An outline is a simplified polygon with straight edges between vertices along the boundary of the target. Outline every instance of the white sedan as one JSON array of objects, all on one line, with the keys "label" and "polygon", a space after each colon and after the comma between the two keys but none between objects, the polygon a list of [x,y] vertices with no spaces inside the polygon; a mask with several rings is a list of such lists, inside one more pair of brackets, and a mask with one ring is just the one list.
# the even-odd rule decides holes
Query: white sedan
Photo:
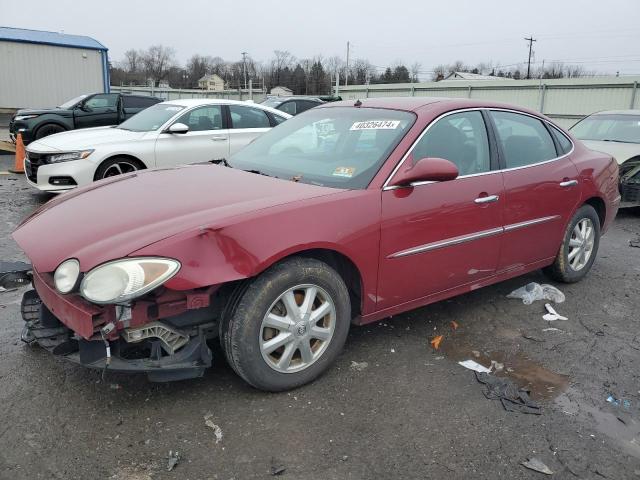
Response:
[{"label": "white sedan", "polygon": [[71,131],[52,135],[29,144],[26,150],[25,171],[28,182],[42,191],[61,192],[108,177],[146,168],[163,167],[225,159],[248,144],[257,137],[290,117],[287,113],[257,104],[228,100],[183,99],[159,103],[142,111],[120,125]]}]

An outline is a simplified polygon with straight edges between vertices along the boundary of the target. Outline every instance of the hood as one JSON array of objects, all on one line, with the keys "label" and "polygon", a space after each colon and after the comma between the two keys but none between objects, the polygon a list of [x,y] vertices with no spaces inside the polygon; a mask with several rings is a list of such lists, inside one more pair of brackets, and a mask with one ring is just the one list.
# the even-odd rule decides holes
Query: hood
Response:
[{"label": "hood", "polygon": [[287,181],[211,164],[201,164],[169,169],[143,171],[104,180],[62,195],[48,202],[26,219],[12,235],[39,272],[52,272],[64,259],[77,258],[84,272],[103,262],[123,257],[150,244],[187,230],[202,228],[219,228],[227,225],[233,217],[288,203],[336,193],[341,190]]},{"label": "hood", "polygon": [[16,112],[15,116],[28,115],[40,115],[52,113],[64,115],[67,114],[72,115],[72,111],[70,110],[58,108],[40,109],[20,109]]},{"label": "hood", "polygon": [[606,141],[586,140],[582,140],[582,143],[589,149],[605,153],[614,157],[619,165],[620,165],[630,158],[640,155],[640,144]]},{"label": "hood", "polygon": [[34,152],[59,151],[64,151],[88,149],[103,145],[141,139],[147,132],[135,132],[116,128],[110,127],[99,127],[67,131],[45,137],[43,139],[30,143],[27,149]]}]

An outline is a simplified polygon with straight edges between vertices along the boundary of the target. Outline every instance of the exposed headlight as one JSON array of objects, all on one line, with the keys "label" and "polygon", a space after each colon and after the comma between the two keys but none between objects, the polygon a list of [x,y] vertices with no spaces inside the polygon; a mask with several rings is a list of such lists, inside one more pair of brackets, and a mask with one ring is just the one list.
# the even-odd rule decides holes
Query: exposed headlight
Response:
[{"label": "exposed headlight", "polygon": [[40,115],[34,114],[30,115],[19,115],[14,118],[14,121],[22,121],[38,117]]},{"label": "exposed headlight", "polygon": [[54,283],[57,290],[63,294],[67,294],[73,290],[77,283],[80,272],[80,267],[79,262],[75,259],[69,259],[59,265],[54,274]]},{"label": "exposed headlight", "polygon": [[112,304],[123,303],[140,296],[158,287],[176,274],[181,266],[177,260],[162,258],[145,257],[141,258],[121,259],[98,266],[86,274],[81,282],[80,293],[85,299],[98,304]]},{"label": "exposed headlight", "polygon": [[51,163],[55,163],[76,160],[84,159],[88,157],[94,150],[93,149],[89,150],[77,151],[72,152],[68,152],[57,154],[52,154],[48,156],[48,161]]}]

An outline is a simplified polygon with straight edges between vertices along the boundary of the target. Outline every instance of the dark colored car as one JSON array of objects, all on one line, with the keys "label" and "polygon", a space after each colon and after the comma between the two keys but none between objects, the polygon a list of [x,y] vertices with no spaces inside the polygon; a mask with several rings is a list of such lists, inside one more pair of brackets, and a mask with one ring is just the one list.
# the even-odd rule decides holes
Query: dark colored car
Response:
[{"label": "dark colored car", "polygon": [[296,97],[269,97],[260,104],[280,110],[291,115],[296,115],[326,102],[318,97],[302,97],[298,96]]},{"label": "dark colored car", "polygon": [[54,109],[20,109],[12,118],[9,125],[10,136],[14,141],[18,133],[21,133],[25,144],[49,135],[69,130],[102,126],[116,125],[148,107],[163,101],[159,98],[147,96],[115,93],[100,93],[96,94],[79,96]]},{"label": "dark colored car", "polygon": [[618,167],[612,156],[591,151],[549,119],[531,110],[493,102],[415,97],[376,99],[326,104],[284,122],[223,162],[145,171],[108,178],[51,200],[24,221],[12,235],[31,260],[34,289],[25,294],[22,310],[26,324],[23,339],[91,368],[147,372],[153,380],[170,380],[200,376],[213,360],[207,341],[218,338],[231,367],[253,387],[274,391],[297,387],[316,378],[338,357],[351,326],[366,324],[542,268],[557,281],[576,282],[588,273],[596,258],[601,234],[611,226],[619,206]]}]

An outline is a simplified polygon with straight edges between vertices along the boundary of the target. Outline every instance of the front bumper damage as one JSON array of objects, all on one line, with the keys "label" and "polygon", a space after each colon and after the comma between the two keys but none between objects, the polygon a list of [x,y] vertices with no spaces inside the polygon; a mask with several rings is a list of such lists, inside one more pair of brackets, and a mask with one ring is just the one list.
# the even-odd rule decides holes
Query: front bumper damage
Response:
[{"label": "front bumper damage", "polygon": [[151,381],[163,382],[200,377],[212,363],[212,353],[206,342],[217,335],[216,309],[210,300],[215,291],[214,288],[184,293],[169,292],[137,302],[130,308],[110,305],[104,307],[91,304],[74,295],[64,296],[54,290],[50,277],[33,270],[22,274],[31,274],[35,290],[28,290],[22,298],[21,311],[25,325],[21,339],[28,344],[37,344],[51,353],[86,367],[105,371],[146,373]]}]

